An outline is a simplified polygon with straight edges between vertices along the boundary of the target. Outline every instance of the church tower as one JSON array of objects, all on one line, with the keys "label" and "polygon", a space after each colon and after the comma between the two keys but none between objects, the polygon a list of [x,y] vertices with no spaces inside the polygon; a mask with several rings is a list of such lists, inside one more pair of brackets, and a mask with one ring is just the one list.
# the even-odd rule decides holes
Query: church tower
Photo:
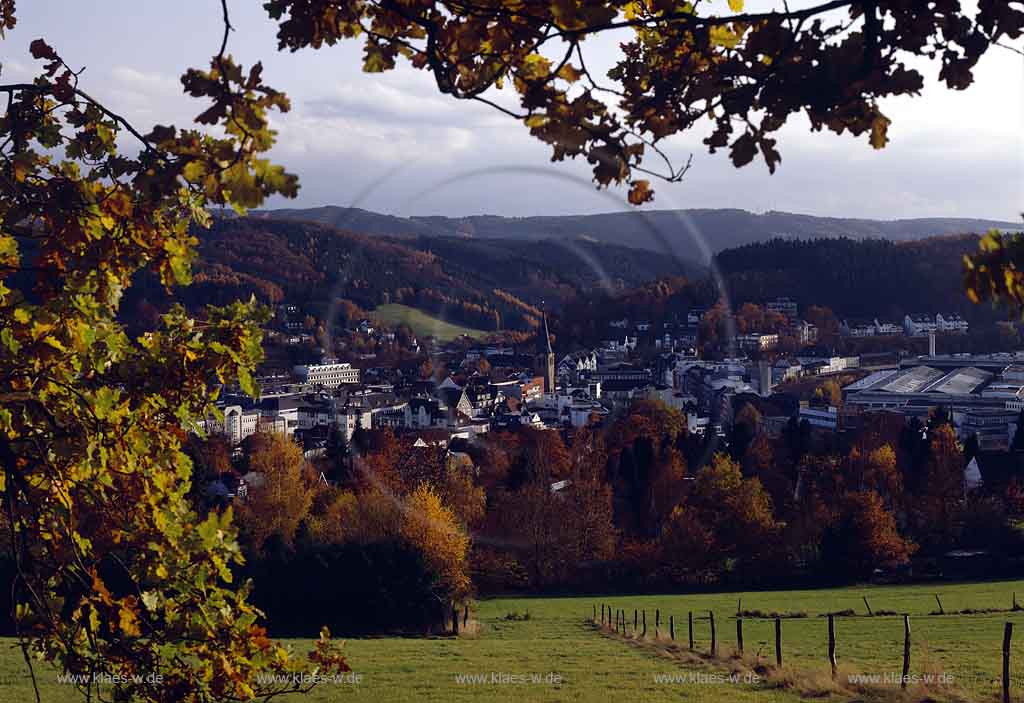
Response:
[{"label": "church tower", "polygon": [[551,346],[546,315],[542,315],[542,328],[538,330],[537,345],[535,360],[535,373],[544,378],[544,393],[553,393],[555,389],[555,355]]}]

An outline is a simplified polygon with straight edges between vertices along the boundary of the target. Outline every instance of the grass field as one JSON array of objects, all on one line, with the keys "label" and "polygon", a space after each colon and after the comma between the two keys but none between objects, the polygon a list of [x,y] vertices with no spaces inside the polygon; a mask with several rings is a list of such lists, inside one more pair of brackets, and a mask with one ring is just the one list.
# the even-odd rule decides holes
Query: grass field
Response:
[{"label": "grass field", "polygon": [[[802,700],[923,700],[920,689],[900,698],[893,687],[858,692],[830,690],[826,651],[827,625],[822,613],[853,609],[857,616],[836,618],[837,651],[842,675],[899,673],[902,660],[903,616],[866,616],[865,595],[873,609],[910,613],[912,633],[911,674],[949,675],[953,684],[930,688],[936,700],[996,700],[999,688],[1003,623],[1009,621],[1018,627],[1012,649],[1015,701],[1024,696],[1024,612],[934,616],[937,593],[946,612],[966,609],[1009,608],[1014,590],[1024,602],[1024,581],[986,583],[688,595],[497,599],[479,602],[473,614],[478,631],[458,638],[382,638],[349,640],[344,646],[360,682],[324,684],[308,696],[290,698],[321,703],[340,700],[383,702],[392,701],[681,701],[790,703]],[[588,623],[594,606],[602,603],[628,612],[631,626],[633,608],[647,610],[649,639],[653,638],[655,608],[661,611],[663,637],[667,637],[668,616],[675,617],[677,648],[685,651],[687,611],[702,619],[708,610],[715,611],[721,661],[705,661],[662,643],[628,641]],[[807,617],[782,620],[785,686],[777,679],[758,684],[722,682],[714,676],[774,660],[773,620],[744,618],[745,664],[729,659],[735,645],[735,612],[739,598],[745,610],[806,612]],[[26,669],[10,640],[0,641],[0,703],[17,703],[33,699]],[[58,684],[53,671],[37,669],[45,703],[75,700],[72,688]],[[710,639],[706,619],[695,621],[696,651],[706,652]],[[692,675],[700,681],[665,681],[663,675]],[[483,675],[487,682],[459,681],[461,675]],[[506,620],[506,614],[529,612],[529,620]],[[491,674],[527,677],[500,683]],[[293,641],[297,650],[306,651],[307,642]]]},{"label": "grass field", "polygon": [[375,319],[391,325],[406,324],[420,337],[432,336],[440,341],[445,342],[466,335],[476,339],[482,338],[490,333],[485,331],[453,324],[432,316],[420,310],[408,306],[397,304],[379,305],[371,314]]}]

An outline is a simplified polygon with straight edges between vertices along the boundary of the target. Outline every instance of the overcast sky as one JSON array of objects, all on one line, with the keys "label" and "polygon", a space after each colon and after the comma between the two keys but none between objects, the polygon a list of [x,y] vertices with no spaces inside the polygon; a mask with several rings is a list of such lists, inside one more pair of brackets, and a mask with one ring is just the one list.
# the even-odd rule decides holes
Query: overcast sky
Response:
[{"label": "overcast sky", "polygon": [[[550,164],[548,148],[530,138],[523,126],[480,104],[457,102],[437,92],[428,73],[404,67],[386,74],[361,74],[360,48],[354,43],[296,54],[276,52],[275,27],[256,0],[230,0],[233,24],[230,52],[247,66],[262,59],[267,83],[290,94],[294,110],[273,120],[281,135],[272,157],[300,176],[302,186],[298,201],[273,200],[268,206],[352,205],[392,214],[513,215],[590,213],[626,209],[623,191],[595,192],[585,162]],[[924,96],[885,102],[882,109],[893,119],[888,148],[874,152],[862,138],[810,132],[802,116],[783,129],[779,146],[784,160],[773,177],[759,161],[738,171],[730,165],[726,150],[710,156],[699,145],[706,131],[672,140],[667,150],[682,162],[692,151],[695,164],[684,182],[671,185],[655,182],[657,208],[735,207],[757,211],[772,209],[831,216],[894,218],[955,216],[1018,220],[1024,200],[1024,60],[1007,50],[992,49],[976,71],[977,82],[966,92],[948,92],[934,80],[938,66],[927,66]],[[163,123],[184,125],[204,107],[183,95],[178,78],[187,66],[204,66],[219,45],[221,28],[218,0],[19,0],[17,27],[0,44],[4,80],[28,78],[33,65],[27,49],[32,38],[45,37],[72,66],[86,66],[80,86],[141,126]],[[614,42],[605,41],[594,47],[594,65],[611,62]]]}]

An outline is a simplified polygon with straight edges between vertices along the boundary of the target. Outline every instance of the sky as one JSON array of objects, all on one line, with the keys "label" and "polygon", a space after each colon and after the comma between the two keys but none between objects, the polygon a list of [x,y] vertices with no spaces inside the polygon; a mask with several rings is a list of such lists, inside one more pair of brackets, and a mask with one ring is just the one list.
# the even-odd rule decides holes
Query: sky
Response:
[{"label": "sky", "polygon": [[[293,111],[273,118],[280,135],[271,157],[301,177],[298,200],[271,199],[267,207],[355,206],[401,216],[491,214],[513,216],[595,213],[630,209],[623,189],[596,191],[584,161],[551,163],[548,147],[532,139],[519,123],[482,104],[458,101],[438,93],[429,73],[404,66],[384,74],[362,74],[360,46],[355,42],[295,53],[277,52],[274,26],[257,0],[228,0],[234,27],[228,51],[247,66],[262,59],[266,83],[289,94]],[[693,168],[680,184],[654,183],[656,208],[740,208],[754,211],[777,210],[838,217],[895,218],[924,217],[977,217],[1017,221],[1024,206],[1024,58],[995,47],[980,62],[973,87],[963,92],[950,92],[936,81],[938,65],[921,64],[927,81],[922,96],[884,101],[881,109],[893,119],[888,148],[875,152],[864,138],[810,132],[805,117],[793,118],[778,138],[783,161],[773,176],[760,160],[740,170],[730,165],[727,149],[710,156],[700,143],[707,130],[671,138],[664,149],[680,164],[693,154]],[[188,66],[205,66],[219,46],[222,29],[218,0],[19,0],[17,26],[0,44],[3,81],[21,80],[34,75],[28,44],[42,36],[73,66],[85,66],[79,86],[140,127],[172,123],[183,127],[205,108],[183,94],[178,78]],[[612,65],[615,38],[605,38],[591,45],[590,67]]]}]

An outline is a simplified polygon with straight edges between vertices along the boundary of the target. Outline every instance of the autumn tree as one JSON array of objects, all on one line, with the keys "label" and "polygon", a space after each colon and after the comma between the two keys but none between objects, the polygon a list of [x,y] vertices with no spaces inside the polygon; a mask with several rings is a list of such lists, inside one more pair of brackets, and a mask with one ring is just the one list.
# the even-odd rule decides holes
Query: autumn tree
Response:
[{"label": "autumn tree", "polygon": [[964,461],[954,430],[949,424],[941,424],[929,433],[928,440],[926,471],[923,484],[910,507],[914,537],[925,549],[934,550],[948,549],[955,545],[962,532],[963,511],[966,500],[964,480]]},{"label": "autumn tree", "polygon": [[[994,43],[1021,37],[1024,16],[1017,2],[983,3],[971,12],[958,5],[913,6],[887,1],[835,0],[798,8],[776,2],[764,11],[745,11],[743,0],[716,5],[588,0],[569,4],[529,0],[511,10],[502,3],[467,5],[456,2],[422,2],[407,6],[386,2],[309,4],[299,0],[271,0],[264,6],[279,25],[279,48],[295,51],[357,37],[364,46],[364,71],[391,71],[400,58],[431,73],[439,91],[455,98],[483,101],[522,121],[533,136],[551,146],[553,160],[583,157],[592,165],[596,183],[631,183],[630,202],[641,203],[652,197],[647,175],[674,181],[682,179],[687,167],[673,164],[661,145],[671,136],[708,125],[703,142],[711,152],[728,148],[732,162],[741,167],[760,155],[773,173],[781,159],[776,135],[790,117],[803,112],[814,129],[861,135],[876,149],[886,146],[890,121],[879,105],[883,98],[920,93],[924,83],[916,59],[934,59],[939,65],[939,77],[950,89],[963,90],[973,82],[972,68]],[[624,32],[614,66],[603,76],[592,73],[586,58],[587,38],[610,31]],[[491,88],[512,87],[520,106],[514,110],[491,100]],[[665,164],[659,172],[649,160]]]},{"label": "autumn tree", "polygon": [[[28,47],[40,67],[34,80],[0,85],[7,98],[0,133],[0,454],[4,522],[17,572],[13,588],[20,642],[30,667],[29,651],[86,681],[105,676],[120,682],[104,695],[143,701],[251,699],[301,687],[291,683],[259,683],[257,673],[291,673],[310,665],[344,669],[344,661],[319,645],[311,661],[291,656],[268,640],[244,585],[233,583],[232,570],[241,559],[230,511],[198,517],[188,504],[192,465],[182,446],[186,430],[211,412],[217,384],[237,381],[252,395],[251,373],[262,352],[259,327],[269,316],[252,302],[207,309],[200,320],[190,318],[179,305],[170,308],[155,327],[129,336],[117,317],[124,294],[145,271],[155,275],[168,292],[190,282],[196,243],[192,228],[211,225],[210,207],[228,206],[243,212],[273,194],[295,196],[297,178],[263,158],[274,142],[268,113],[289,108],[286,97],[262,83],[260,64],[243,68],[227,52],[227,23],[223,42],[206,69],[189,69],[181,78],[185,93],[204,102],[194,126],[136,126],[83,90],[80,71],[41,38]],[[15,1],[0,2],[0,30],[14,28]],[[85,683],[81,692],[95,697],[95,683]]]},{"label": "autumn tree", "polygon": [[470,588],[467,563],[469,540],[451,509],[444,505],[435,490],[425,484],[420,484],[409,496],[404,506],[400,532],[403,539],[420,550],[431,569],[439,575],[439,589],[435,595],[442,601],[458,599],[467,596]]},{"label": "autumn tree", "polygon": [[[716,569],[724,569],[729,560],[736,559],[749,565],[756,565],[776,556],[781,526],[775,519],[772,501],[757,478],[744,479],[738,464],[725,454],[716,454],[711,465],[698,473],[693,490],[680,505],[672,514],[669,531],[662,534],[663,539],[675,539],[680,533],[699,542],[704,529],[713,536],[708,546],[710,553],[692,556],[698,561],[705,560]],[[700,531],[688,523],[695,521],[702,527]]]},{"label": "autumn tree", "polygon": [[312,504],[316,485],[315,477],[306,462],[300,447],[288,437],[278,433],[258,433],[250,437],[248,460],[251,482],[246,498],[238,507],[238,517],[241,534],[255,554],[260,552],[271,537],[284,547],[291,547],[300,523],[306,518]]},{"label": "autumn tree", "polygon": [[916,549],[915,545],[901,536],[897,530],[894,516],[885,506],[880,496],[872,490],[850,492],[845,498],[835,523],[826,530],[822,543],[822,554],[823,562],[829,572],[856,578],[868,577],[875,568],[893,568],[905,564]]}]

